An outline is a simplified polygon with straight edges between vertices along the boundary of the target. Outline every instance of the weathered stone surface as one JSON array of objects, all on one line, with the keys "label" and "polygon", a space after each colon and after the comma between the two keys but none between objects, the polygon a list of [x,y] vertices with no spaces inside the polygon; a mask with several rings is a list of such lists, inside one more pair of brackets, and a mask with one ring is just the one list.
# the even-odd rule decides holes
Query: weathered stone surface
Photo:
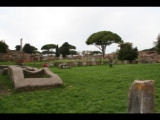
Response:
[{"label": "weathered stone surface", "polygon": [[69,64],[67,63],[62,63],[58,65],[58,68],[63,69],[70,68]]},{"label": "weathered stone surface", "polygon": [[[15,89],[19,89],[27,87],[36,87],[53,86],[60,86],[64,83],[63,82],[59,76],[50,71],[50,69],[46,67],[42,69],[36,70],[35,68],[33,71],[31,70],[24,69],[20,67],[16,66],[9,66],[8,69],[8,73],[10,77],[14,84]],[[43,75],[48,77],[47,78],[45,77],[46,78],[41,77],[41,79],[39,76],[37,77],[38,74],[45,74]],[[28,74],[29,75],[30,75],[34,77],[35,78],[29,78],[31,77],[26,78]]]},{"label": "weathered stone surface", "polygon": [[7,65],[0,65],[0,69],[7,68],[9,66]]},{"label": "weathered stone surface", "polygon": [[128,111],[130,113],[153,113],[154,111],[154,87],[155,83],[154,80],[145,80],[143,81],[139,80],[135,80],[133,84],[131,86],[129,90],[129,93],[128,98],[129,96],[128,104],[128,108],[129,106]]},{"label": "weathered stone surface", "polygon": [[2,75],[7,75],[8,73],[8,68],[3,68],[2,71]]},{"label": "weathered stone surface", "polygon": [[36,70],[32,69],[31,70],[25,69],[23,69],[24,77],[27,78],[40,78],[44,76],[44,69],[40,69]]}]

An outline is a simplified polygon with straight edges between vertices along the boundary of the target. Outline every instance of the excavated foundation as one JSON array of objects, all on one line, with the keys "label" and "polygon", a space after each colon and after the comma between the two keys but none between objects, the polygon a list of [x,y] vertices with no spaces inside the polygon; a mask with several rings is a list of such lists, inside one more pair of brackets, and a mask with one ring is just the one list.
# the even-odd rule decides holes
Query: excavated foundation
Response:
[{"label": "excavated foundation", "polygon": [[[18,66],[9,66],[7,67],[8,71],[8,74],[12,81],[14,85],[14,87],[16,90],[19,89],[32,89],[36,88],[53,87],[57,87],[63,85],[63,82],[60,77],[56,74],[55,74],[48,68],[47,67],[39,69],[35,68],[33,68],[25,66],[24,67]],[[5,70],[6,72],[6,68],[5,66]]]}]

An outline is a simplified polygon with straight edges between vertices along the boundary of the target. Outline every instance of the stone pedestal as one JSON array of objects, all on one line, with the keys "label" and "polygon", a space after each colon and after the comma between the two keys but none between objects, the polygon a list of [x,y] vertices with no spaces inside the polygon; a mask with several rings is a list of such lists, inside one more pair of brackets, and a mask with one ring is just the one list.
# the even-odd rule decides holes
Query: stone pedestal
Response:
[{"label": "stone pedestal", "polygon": [[128,105],[128,112],[131,113],[153,113],[154,111],[154,87],[155,83],[154,80],[145,80],[143,81],[139,80],[135,80],[133,84],[131,86],[129,90],[128,98],[129,96]]}]

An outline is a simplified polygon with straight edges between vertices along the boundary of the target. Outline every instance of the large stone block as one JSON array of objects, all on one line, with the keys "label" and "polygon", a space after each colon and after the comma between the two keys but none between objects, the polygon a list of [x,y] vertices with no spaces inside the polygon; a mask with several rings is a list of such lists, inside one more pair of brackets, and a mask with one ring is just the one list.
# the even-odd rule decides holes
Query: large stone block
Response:
[{"label": "large stone block", "polygon": [[[40,87],[57,86],[55,87],[63,85],[63,81],[61,79],[58,75],[53,73],[50,69],[46,67],[42,69],[36,69],[24,68],[17,66],[9,66],[8,69],[8,73],[10,77],[14,84],[15,89],[27,88]],[[41,75],[43,74],[44,76]],[[43,77],[46,76],[48,77]],[[30,77],[27,77],[28,76]]]},{"label": "large stone block", "polygon": [[155,84],[154,80],[135,80],[131,86],[129,90],[128,99],[129,97],[128,104],[128,108],[129,106],[128,111],[130,113],[153,113],[154,111],[154,88]]}]

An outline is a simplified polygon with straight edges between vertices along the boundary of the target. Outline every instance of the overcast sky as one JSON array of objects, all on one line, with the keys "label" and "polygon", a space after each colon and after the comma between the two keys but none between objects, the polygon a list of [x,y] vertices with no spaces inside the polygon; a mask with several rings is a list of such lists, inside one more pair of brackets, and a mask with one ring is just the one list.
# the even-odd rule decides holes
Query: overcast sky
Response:
[{"label": "overcast sky", "polygon": [[[94,51],[100,50],[93,45],[86,45],[86,41],[89,36],[94,33],[101,31],[110,31],[117,34],[121,37],[124,42],[129,42],[133,43],[133,47],[137,47],[139,50],[148,49],[153,47],[153,42],[157,40],[157,37],[160,32],[160,7],[57,7],[0,7],[0,40],[5,40],[5,42],[9,47],[9,49],[14,50],[16,45],[20,45],[20,39],[23,38],[23,46],[27,43],[38,48],[39,51],[41,51],[41,47],[46,44],[59,44],[59,48],[64,42],[68,42],[70,44],[75,46],[77,51],[91,50]],[[117,44],[112,44],[106,48],[106,53],[114,52],[119,48]]]}]

